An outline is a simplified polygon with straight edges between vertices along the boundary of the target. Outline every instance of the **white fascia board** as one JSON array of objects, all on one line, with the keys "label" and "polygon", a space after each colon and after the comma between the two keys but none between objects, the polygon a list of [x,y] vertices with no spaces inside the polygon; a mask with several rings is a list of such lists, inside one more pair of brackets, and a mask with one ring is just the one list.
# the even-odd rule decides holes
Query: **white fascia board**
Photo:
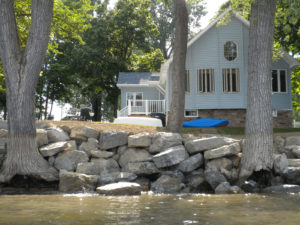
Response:
[{"label": "white fascia board", "polygon": [[149,84],[117,84],[117,87],[149,87]]}]

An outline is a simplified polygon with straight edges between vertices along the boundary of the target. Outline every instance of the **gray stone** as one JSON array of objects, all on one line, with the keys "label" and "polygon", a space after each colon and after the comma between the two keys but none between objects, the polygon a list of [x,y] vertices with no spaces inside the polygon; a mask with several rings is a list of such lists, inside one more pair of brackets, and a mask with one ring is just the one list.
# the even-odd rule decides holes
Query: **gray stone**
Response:
[{"label": "gray stone", "polygon": [[217,194],[239,194],[244,192],[237,186],[232,186],[227,182],[223,182],[221,183],[216,187],[215,192]]},{"label": "gray stone", "polygon": [[105,158],[103,159],[111,158],[114,154],[114,153],[109,151],[95,150],[91,150],[90,153],[91,156],[95,158]]},{"label": "gray stone", "polygon": [[258,185],[255,181],[251,180],[247,181],[244,181],[241,185],[242,190],[246,192],[247,193],[256,193],[260,192],[259,186]]},{"label": "gray stone", "polygon": [[119,172],[120,170],[118,163],[115,160],[111,159],[92,159],[92,161],[90,162],[86,162],[80,163],[77,165],[77,169],[76,172],[81,173],[92,175],[100,175],[103,171],[114,172]]},{"label": "gray stone", "polygon": [[275,136],[274,139],[274,150],[275,154],[285,153],[284,152],[282,149],[284,149],[285,141],[285,139],[280,136]]},{"label": "gray stone", "polygon": [[286,138],[285,146],[300,146],[300,136],[291,136],[289,137]]},{"label": "gray stone", "polygon": [[206,162],[205,168],[208,168],[214,170],[221,171],[221,168],[228,170],[231,170],[233,168],[233,164],[231,160],[227,158],[219,158],[211,160],[210,160]]},{"label": "gray stone", "polygon": [[100,194],[117,196],[126,195],[140,195],[142,190],[141,186],[140,185],[136,183],[124,182],[118,182],[120,183],[115,183],[102,186],[97,188],[96,191]]},{"label": "gray stone", "polygon": [[39,150],[43,157],[48,157],[53,156],[60,152],[65,150],[68,147],[68,143],[64,141],[60,142],[58,142],[47,145],[40,148]]},{"label": "gray stone", "polygon": [[70,193],[76,192],[80,192],[95,191],[97,184],[98,180],[98,176],[96,176],[81,174],[72,172],[68,172],[62,169],[59,173],[59,191],[64,192],[72,192]]},{"label": "gray stone", "polygon": [[231,144],[239,141],[230,138],[218,137],[209,137],[211,138],[206,138],[193,140],[189,141],[185,144],[185,146],[187,150],[190,154],[193,154],[201,152],[212,149],[218,148],[222,146]]},{"label": "gray stone", "polygon": [[149,191],[150,189],[150,180],[148,178],[142,177],[140,177],[136,179],[135,178],[134,182],[140,184],[142,189],[142,191]]},{"label": "gray stone", "polygon": [[286,154],[287,158],[295,158],[295,156],[292,151],[295,146],[293,145],[289,145],[291,146],[286,146],[280,149],[279,148],[279,153],[282,154]]},{"label": "gray stone", "polygon": [[152,143],[149,149],[149,152],[153,154],[154,153],[158,153],[163,151],[171,147],[175,146],[182,145],[182,140],[183,142],[181,135],[177,133],[157,132],[159,133],[155,134],[152,140]]},{"label": "gray stone", "polygon": [[153,191],[155,193],[170,193],[170,194],[174,193],[178,193],[184,186],[184,184],[182,184],[180,179],[178,178],[173,177],[165,175],[163,175],[151,184],[151,191]]},{"label": "gray stone", "polygon": [[179,145],[179,146],[172,147],[168,149],[163,152],[157,154],[153,156],[153,160],[156,166],[159,168],[169,167],[174,165],[178,164],[188,158],[189,156],[183,145]]},{"label": "gray stone", "polygon": [[56,157],[52,156],[48,158],[48,161],[50,166],[54,166],[55,160],[55,158]]},{"label": "gray stone", "polygon": [[100,175],[99,180],[101,185],[103,185],[111,183],[122,182],[120,181],[129,182],[134,181],[137,177],[137,175],[132,173],[124,172],[109,172],[105,170]]},{"label": "gray stone", "polygon": [[7,138],[8,136],[8,130],[6,129],[0,129],[0,138]]},{"label": "gray stone", "polygon": [[284,178],[285,177],[288,184],[300,184],[300,168],[298,167],[288,167],[284,174]]},{"label": "gray stone", "polygon": [[300,167],[300,159],[287,159],[288,163],[288,166],[291,167]]},{"label": "gray stone", "polygon": [[55,160],[54,166],[58,169],[60,170],[63,169],[69,171],[75,171],[78,163],[85,162],[87,162],[89,159],[88,155],[85,152],[81,151],[73,150],[75,151],[65,151],[61,153],[59,153]]},{"label": "gray stone", "polygon": [[48,140],[47,131],[43,129],[37,129],[36,132],[36,140],[38,147],[40,147],[44,145],[47,145],[48,144]]},{"label": "gray stone", "polygon": [[63,129],[57,128],[49,128],[51,129],[47,129],[47,132],[48,142],[51,143],[63,141],[67,141],[70,140],[70,139],[67,133],[62,130]]},{"label": "gray stone", "polygon": [[294,193],[299,194],[300,192],[300,187],[299,185],[283,184],[284,185],[280,185],[268,187],[263,189],[262,192],[265,193]]},{"label": "gray stone", "polygon": [[99,146],[98,140],[94,138],[88,138],[88,141],[87,142],[83,142],[79,147],[79,150],[85,151],[88,155],[91,155],[91,151],[93,150],[97,150],[97,149]]},{"label": "gray stone", "polygon": [[213,189],[215,190],[218,185],[222,183],[227,181],[223,174],[221,172],[209,169],[206,169],[204,173],[205,179],[210,185],[212,188]]},{"label": "gray stone", "polygon": [[101,133],[99,142],[100,144],[100,149],[103,150],[111,149],[119,146],[126,145],[128,142],[128,134],[125,132],[120,131],[118,132],[110,131],[106,131],[102,133]]},{"label": "gray stone", "polygon": [[149,161],[152,159],[152,155],[147,151],[142,149],[130,148],[129,148],[120,156],[119,163],[121,167],[123,167],[130,162],[140,162]]},{"label": "gray stone", "polygon": [[211,159],[220,158],[226,156],[230,156],[238,153],[241,152],[240,144],[238,143],[234,143],[234,144],[223,146],[215,149],[209,150],[204,152],[204,158],[207,159]]},{"label": "gray stone", "polygon": [[287,158],[285,154],[282,154],[278,155],[274,155],[274,165],[273,163],[274,170],[276,174],[281,174],[285,173],[286,169],[287,171],[288,166],[288,162]]},{"label": "gray stone", "polygon": [[162,170],[161,175],[164,175],[177,178],[180,179],[181,182],[183,182],[184,178],[185,178],[183,173],[181,171],[177,170],[172,170],[174,171],[163,171]]},{"label": "gray stone", "polygon": [[141,133],[137,134],[128,136],[128,147],[149,147],[151,145],[152,137],[150,134],[151,133]]},{"label": "gray stone", "polygon": [[56,126],[52,123],[50,123],[46,121],[40,121],[36,122],[36,128],[38,129],[42,129],[55,128]]},{"label": "gray stone", "polygon": [[156,174],[160,172],[158,168],[153,164],[155,163],[149,162],[135,162],[133,163],[129,163],[125,165],[122,169],[122,171],[127,172],[133,173],[139,175],[147,175]]},{"label": "gray stone", "polygon": [[197,190],[201,189],[201,184],[202,186],[205,182],[205,181],[204,177],[195,175],[191,175],[186,178],[187,185],[193,190]]},{"label": "gray stone", "polygon": [[59,128],[66,132],[69,136],[71,132],[71,128],[69,126],[65,125],[61,125],[60,127],[59,125]]},{"label": "gray stone", "polygon": [[69,151],[77,150],[77,145],[75,141],[73,140],[69,140],[71,141],[67,141],[68,145],[68,147],[64,150]]},{"label": "gray stone", "polygon": [[300,158],[300,146],[295,146],[292,148],[292,152],[296,158]]},{"label": "gray stone", "polygon": [[197,153],[199,154],[194,155],[183,161],[179,164],[178,169],[182,171],[183,172],[190,172],[202,166],[203,162],[203,155],[201,153]]},{"label": "gray stone", "polygon": [[100,132],[92,128],[85,126],[83,127],[75,127],[71,129],[71,132],[70,136],[72,140],[73,139],[81,141],[87,141],[89,137],[90,138],[98,139],[99,133]]},{"label": "gray stone", "polygon": [[126,145],[122,145],[124,146],[120,146],[117,148],[117,152],[120,157],[128,148],[128,146]]},{"label": "gray stone", "polygon": [[274,176],[276,177],[272,177],[271,180],[271,186],[275,186],[284,184],[284,178],[281,176]]}]

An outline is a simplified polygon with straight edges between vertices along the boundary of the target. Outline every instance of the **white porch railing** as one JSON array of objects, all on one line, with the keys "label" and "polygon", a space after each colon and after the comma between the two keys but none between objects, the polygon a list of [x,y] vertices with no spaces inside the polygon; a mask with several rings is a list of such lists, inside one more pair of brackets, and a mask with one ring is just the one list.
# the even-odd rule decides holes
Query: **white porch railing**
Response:
[{"label": "white porch railing", "polygon": [[165,115],[166,109],[165,104],[165,100],[128,100],[128,106],[127,106],[118,112],[118,117],[126,117],[129,115],[135,114],[148,115],[154,112],[155,113],[164,113]]}]

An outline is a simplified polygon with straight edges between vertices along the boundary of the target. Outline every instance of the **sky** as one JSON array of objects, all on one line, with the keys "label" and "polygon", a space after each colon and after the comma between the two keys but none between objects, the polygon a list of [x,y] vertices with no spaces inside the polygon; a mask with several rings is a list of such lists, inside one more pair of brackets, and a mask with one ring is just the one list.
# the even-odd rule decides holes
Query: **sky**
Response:
[{"label": "sky", "polygon": [[[206,4],[206,9],[207,13],[201,20],[201,29],[203,29],[208,25],[210,21],[215,15],[221,5],[227,1],[228,0],[204,0],[204,1]],[[53,111],[54,118],[55,120],[59,120],[64,117],[67,113],[67,112],[71,105],[67,104],[63,107],[59,106],[56,104],[54,104]],[[118,0],[110,0],[110,4],[109,7],[112,8],[117,1]]]}]

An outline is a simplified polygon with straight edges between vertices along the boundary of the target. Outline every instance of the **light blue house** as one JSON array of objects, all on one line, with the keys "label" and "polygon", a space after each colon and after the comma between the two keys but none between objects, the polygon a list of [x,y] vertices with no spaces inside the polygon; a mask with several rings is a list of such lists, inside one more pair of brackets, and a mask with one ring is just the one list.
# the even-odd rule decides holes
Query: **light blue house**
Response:
[{"label": "light blue house", "polygon": [[[217,25],[218,21],[231,11],[226,11],[207,27],[188,42],[186,63],[185,86],[186,90],[185,97],[185,120],[195,119],[199,117],[204,118],[213,118],[230,120],[230,126],[243,126],[245,122],[245,118],[247,102],[247,73],[249,33],[249,22],[239,15],[233,12],[230,22],[222,26]],[[172,87],[171,67],[173,59],[171,58],[161,66],[160,74],[156,73],[120,73],[118,82],[118,86],[121,90],[121,109],[120,116],[124,116],[136,114],[148,114],[152,112],[160,112],[168,114],[170,108]],[[286,53],[282,51],[281,58],[273,62],[271,75],[272,79],[273,96],[272,99],[274,123],[275,127],[292,127],[292,106],[291,83],[290,74],[292,69],[300,65],[298,61],[293,58]]]}]

